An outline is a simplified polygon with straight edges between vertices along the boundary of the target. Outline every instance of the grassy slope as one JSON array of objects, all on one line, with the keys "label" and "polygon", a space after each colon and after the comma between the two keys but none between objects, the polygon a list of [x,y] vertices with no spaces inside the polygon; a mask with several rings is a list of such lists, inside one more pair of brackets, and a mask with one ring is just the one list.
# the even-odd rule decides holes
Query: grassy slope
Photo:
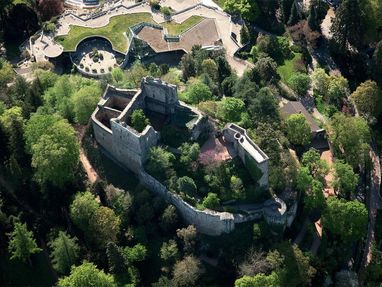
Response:
[{"label": "grassy slope", "polygon": [[[65,51],[70,51],[74,50],[77,44],[83,39],[90,36],[95,36],[97,35],[106,37],[110,40],[114,49],[121,52],[125,52],[127,48],[127,40],[124,34],[128,29],[128,27],[132,26],[141,22],[155,23],[152,17],[149,13],[134,13],[136,14],[120,15],[112,17],[108,25],[98,28],[92,28],[77,26],[73,26],[72,25],[68,35],[56,37],[56,41],[62,45]],[[180,24],[173,22],[169,22],[164,25],[170,34],[177,35],[200,22],[204,18],[199,16],[193,16]]]},{"label": "grassy slope", "polygon": [[178,35],[183,33],[183,32],[199,23],[204,19],[203,17],[194,15],[187,19],[183,22],[179,24],[175,22],[167,22],[163,25],[166,29],[167,28],[169,34],[172,35]]},{"label": "grassy slope", "polygon": [[302,56],[302,54],[300,53],[294,53],[294,57],[292,59],[286,60],[285,61],[283,65],[281,65],[277,68],[277,72],[278,72],[280,76],[282,81],[285,83],[287,83],[289,79],[296,71],[294,65],[295,62],[300,60]]}]

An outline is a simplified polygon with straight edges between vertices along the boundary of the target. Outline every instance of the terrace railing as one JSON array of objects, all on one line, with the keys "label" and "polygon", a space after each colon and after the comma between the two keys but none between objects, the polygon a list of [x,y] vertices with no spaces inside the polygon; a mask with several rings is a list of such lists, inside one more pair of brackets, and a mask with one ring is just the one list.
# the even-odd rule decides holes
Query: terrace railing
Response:
[{"label": "terrace railing", "polygon": [[180,40],[180,36],[178,35],[174,35],[164,34],[164,39],[168,42],[179,42]]}]

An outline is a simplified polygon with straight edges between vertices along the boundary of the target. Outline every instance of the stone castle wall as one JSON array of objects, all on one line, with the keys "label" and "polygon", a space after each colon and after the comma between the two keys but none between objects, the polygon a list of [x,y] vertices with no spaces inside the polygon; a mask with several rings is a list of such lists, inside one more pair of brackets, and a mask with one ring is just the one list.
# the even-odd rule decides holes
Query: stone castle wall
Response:
[{"label": "stone castle wall", "polygon": [[262,172],[262,176],[258,181],[259,185],[266,188],[268,187],[269,169],[269,159],[267,155],[247,136],[246,130],[234,124],[227,124],[223,131],[224,138],[229,142],[233,143],[234,147],[242,161],[246,166],[249,170],[251,167],[249,161],[254,162],[257,167]]},{"label": "stone castle wall", "polygon": [[[114,110],[107,106],[108,98],[106,92],[98,107],[91,117],[96,140],[114,159],[137,174],[142,184],[150,190],[164,197],[177,208],[179,212],[187,223],[195,225],[199,232],[211,235],[219,235],[223,233],[228,233],[234,230],[236,224],[263,218],[270,224],[286,226],[294,220],[295,210],[287,213],[285,203],[280,200],[275,212],[275,199],[266,202],[256,210],[247,215],[218,212],[210,210],[199,210],[183,200],[179,196],[168,191],[165,186],[144,171],[143,165],[147,158],[151,147],[156,146],[159,140],[159,133],[151,126],[147,126],[143,132],[139,133],[125,123],[136,108],[148,109],[163,114],[171,114],[178,108],[190,108],[199,116],[190,128],[192,136],[195,140],[205,130],[209,128],[209,121],[202,117],[200,112],[179,102],[177,96],[176,86],[161,82],[163,81],[146,78],[142,80],[141,89],[132,96],[133,91],[124,91],[112,88],[110,89],[111,95],[119,92],[126,93],[126,98],[118,101],[126,101],[127,105],[122,111]],[[256,158],[256,165],[263,173],[259,183],[263,186],[268,186],[268,158],[247,136],[245,130],[231,123],[223,130],[223,134],[227,141],[233,142],[236,150],[244,163],[250,157]],[[117,118],[110,119],[110,128],[103,125],[97,118],[98,113],[103,111],[102,109],[114,112]],[[122,102],[115,102],[118,106]]]},{"label": "stone castle wall", "polygon": [[233,231],[235,223],[233,214],[225,212],[217,212],[210,210],[199,210],[189,204],[176,195],[168,191],[165,186],[143,170],[139,175],[140,182],[147,188],[155,193],[165,197],[167,201],[173,204],[181,215],[184,220],[189,224],[194,224],[198,231],[205,234],[214,236]]},{"label": "stone castle wall", "polygon": [[[291,211],[286,212],[286,205],[281,199],[275,198],[264,203],[263,207],[259,208],[256,212],[248,215],[236,214],[225,212],[219,212],[206,209],[204,210],[199,210],[186,202],[178,196],[168,191],[167,188],[153,177],[144,171],[140,171],[139,176],[140,182],[147,188],[153,192],[163,197],[175,206],[182,217],[188,224],[193,224],[199,232],[213,236],[217,236],[225,233],[229,233],[235,229],[235,225],[255,220],[259,220],[263,218],[269,224],[273,226],[280,226],[284,228],[292,223],[295,217],[297,209],[292,207]],[[269,205],[274,204],[274,201],[280,203],[283,214],[277,217]]]}]

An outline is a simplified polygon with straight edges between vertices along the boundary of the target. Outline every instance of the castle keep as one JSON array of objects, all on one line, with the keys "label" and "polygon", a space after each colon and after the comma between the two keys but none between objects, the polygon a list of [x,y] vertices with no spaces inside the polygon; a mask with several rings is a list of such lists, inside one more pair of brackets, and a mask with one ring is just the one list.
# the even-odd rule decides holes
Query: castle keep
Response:
[{"label": "castle keep", "polygon": [[[158,144],[159,138],[159,132],[164,123],[175,121],[184,115],[191,120],[185,123],[195,140],[199,136],[203,123],[201,114],[187,106],[179,102],[177,95],[177,90],[176,86],[162,82],[161,80],[149,78],[143,78],[140,90],[123,90],[108,86],[105,91],[102,99],[92,116],[92,121],[95,137],[98,143],[116,160],[137,174],[143,168],[143,164],[147,159],[150,148]],[[135,109],[142,109],[149,118],[153,126],[149,125],[140,133],[129,125],[129,118]]]}]

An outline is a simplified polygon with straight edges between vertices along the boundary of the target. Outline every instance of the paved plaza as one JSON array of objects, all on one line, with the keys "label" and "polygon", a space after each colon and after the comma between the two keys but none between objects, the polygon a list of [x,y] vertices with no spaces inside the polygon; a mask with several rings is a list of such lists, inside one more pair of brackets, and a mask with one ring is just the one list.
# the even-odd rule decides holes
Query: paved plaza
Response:
[{"label": "paved plaza", "polygon": [[94,38],[83,42],[79,45],[76,52],[71,54],[72,59],[73,63],[77,66],[77,68],[86,73],[95,74],[102,74],[109,73],[113,68],[118,67],[117,59],[116,58],[116,53],[112,49],[110,44],[107,40],[98,38]]}]

